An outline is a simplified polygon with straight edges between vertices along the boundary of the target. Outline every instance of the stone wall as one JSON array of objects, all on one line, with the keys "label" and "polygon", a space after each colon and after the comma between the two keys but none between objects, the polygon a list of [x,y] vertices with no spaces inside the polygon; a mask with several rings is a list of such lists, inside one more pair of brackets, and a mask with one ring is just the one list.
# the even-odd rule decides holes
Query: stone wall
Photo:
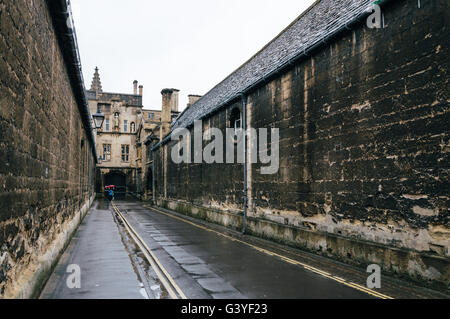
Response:
[{"label": "stone wall", "polygon": [[[416,1],[392,1],[383,9],[385,25],[384,29],[369,29],[363,24],[343,33],[309,57],[248,95],[248,126],[255,128],[280,128],[280,171],[274,175],[261,175],[261,164],[248,164],[249,232],[359,264],[378,263],[387,271],[409,275],[415,278],[449,283],[450,234],[449,211],[449,158],[450,146],[448,130],[449,116],[449,47],[447,21],[448,4],[444,1],[422,1],[419,9]],[[161,157],[164,152],[170,154],[173,141],[156,152],[158,167],[155,171],[159,198],[167,205],[182,212],[198,211],[197,206],[208,208],[216,213],[216,209],[243,214],[243,165],[205,164],[176,164]],[[212,127],[225,128],[228,113],[237,104],[228,106],[203,121]],[[226,224],[223,220],[215,218],[219,223]]]},{"label": "stone wall", "polygon": [[95,162],[88,136],[82,121],[63,57],[46,3],[42,0],[34,1],[0,1],[0,191],[0,297],[30,297],[36,295],[56,259],[83,216],[89,209],[93,196]]}]

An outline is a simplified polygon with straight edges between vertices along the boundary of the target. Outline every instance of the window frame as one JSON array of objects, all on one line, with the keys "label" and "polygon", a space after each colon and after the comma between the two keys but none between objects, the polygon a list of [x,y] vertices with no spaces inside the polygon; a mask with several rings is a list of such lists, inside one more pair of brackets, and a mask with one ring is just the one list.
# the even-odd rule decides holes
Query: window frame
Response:
[{"label": "window frame", "polygon": [[[243,116],[242,112],[239,107],[235,107],[231,109],[229,120],[229,127],[234,129],[235,139],[236,141],[237,139],[237,138],[241,133],[243,129]],[[238,111],[239,113],[239,117],[236,116]]]},{"label": "window frame", "polygon": [[111,158],[112,152],[112,145],[110,144],[103,144],[102,147],[102,161],[106,162],[110,162],[112,157]]},{"label": "window frame", "polygon": [[130,163],[130,145],[126,144],[122,144],[121,147],[121,159],[123,163]]}]

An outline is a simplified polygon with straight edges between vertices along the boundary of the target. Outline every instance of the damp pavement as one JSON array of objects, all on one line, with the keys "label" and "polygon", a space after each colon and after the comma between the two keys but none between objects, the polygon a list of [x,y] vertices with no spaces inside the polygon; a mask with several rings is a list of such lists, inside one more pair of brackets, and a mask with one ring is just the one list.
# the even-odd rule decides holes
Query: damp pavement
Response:
[{"label": "damp pavement", "polygon": [[[124,244],[117,225],[110,210],[109,203],[102,201],[95,201],[93,206],[76,233],[65,252],[60,259],[53,273],[47,282],[41,294],[40,299],[143,299],[148,297],[142,290],[143,285],[139,279],[138,272],[134,269],[131,257]],[[79,288],[77,288],[77,265],[80,272]]]}]

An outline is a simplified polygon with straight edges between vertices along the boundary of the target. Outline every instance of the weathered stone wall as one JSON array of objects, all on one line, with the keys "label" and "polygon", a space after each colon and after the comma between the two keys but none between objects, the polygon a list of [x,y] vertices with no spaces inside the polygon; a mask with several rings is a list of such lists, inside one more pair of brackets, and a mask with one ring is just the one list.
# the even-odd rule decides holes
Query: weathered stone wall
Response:
[{"label": "weathered stone wall", "polygon": [[92,199],[94,180],[93,170],[95,165],[91,146],[84,128],[46,3],[42,0],[32,1],[0,1],[0,191],[0,297],[29,297],[34,295],[66,242],[89,207]]},{"label": "weathered stone wall", "polygon": [[[186,200],[199,205],[205,204],[222,209],[238,210],[242,209],[243,201],[243,164],[236,162],[233,164],[201,164],[192,162],[184,165],[177,165],[173,163],[170,157],[172,147],[177,143],[171,142],[159,151],[155,152],[155,172],[157,180],[157,194],[161,195],[167,193],[167,197]],[[227,108],[222,110],[214,116],[204,120],[202,129],[204,133],[209,128],[219,128],[223,133],[230,124],[229,122],[230,112],[233,108],[238,108],[242,110],[241,103],[236,103]],[[194,128],[189,129],[192,139],[189,144],[191,148],[190,154],[194,157]],[[204,148],[210,141],[203,139],[202,147]],[[237,143],[234,147],[235,151],[235,157],[237,160]],[[164,158],[164,152],[168,153]]]},{"label": "weathered stone wall", "polygon": [[292,225],[376,242],[446,256],[450,254],[448,169],[450,144],[447,126],[449,122],[448,39],[445,25],[444,2],[434,1],[422,2],[422,8],[412,1],[397,1],[384,9],[386,28],[377,30],[364,27],[346,33],[337,41],[250,96],[250,110],[253,127],[266,127],[271,124],[280,128],[281,143],[280,147],[281,161],[279,174],[271,176],[260,176],[258,164],[254,166],[251,193],[254,214]]},{"label": "weathered stone wall", "polygon": [[[248,100],[248,124],[254,128],[280,128],[280,171],[274,175],[261,175],[260,164],[249,165],[249,231],[257,235],[287,242],[348,261],[364,263],[376,262],[391,272],[406,273],[414,277],[448,283],[450,275],[448,270],[450,240],[449,205],[449,156],[450,146],[448,130],[449,116],[449,76],[448,3],[444,1],[422,1],[420,10],[416,1],[393,1],[383,9],[385,25],[384,29],[369,29],[362,24],[342,34],[334,41],[249,95]],[[240,212],[243,208],[243,165],[174,164],[171,160],[165,161],[159,156],[156,170],[158,195],[170,206],[184,212],[190,211],[186,204]],[[231,106],[202,121],[211,122],[212,127],[224,128]],[[156,154],[169,153],[173,144],[167,144]]]}]

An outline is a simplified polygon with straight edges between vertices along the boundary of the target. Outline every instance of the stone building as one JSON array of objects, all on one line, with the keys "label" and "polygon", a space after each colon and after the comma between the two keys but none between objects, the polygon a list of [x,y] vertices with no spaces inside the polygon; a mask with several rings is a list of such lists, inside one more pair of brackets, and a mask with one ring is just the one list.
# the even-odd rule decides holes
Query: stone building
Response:
[{"label": "stone building", "polygon": [[[171,129],[188,128],[191,134],[186,151],[193,155],[195,142],[204,147],[211,142],[206,135],[195,141],[194,121],[202,120],[201,135],[209,128],[219,128],[224,134],[226,128],[256,129],[263,128],[278,128],[280,164],[277,173],[269,175],[262,174],[263,163],[253,161],[251,142],[262,138],[251,134],[244,139],[245,161],[231,164],[196,162],[175,163],[171,156],[174,147],[181,147],[168,135],[153,148],[155,196],[159,205],[240,230],[244,228],[247,233],[295,246],[357,265],[379,264],[385,272],[396,273],[447,287],[450,275],[449,165],[450,139],[448,128],[449,118],[449,73],[448,2],[444,0],[428,1],[381,1],[380,28],[368,28],[370,0],[322,0],[317,2],[252,58],[191,106],[171,125]],[[275,145],[263,141],[262,147],[275,152]]]},{"label": "stone building", "polygon": [[101,129],[97,130],[97,135],[96,148],[99,155],[99,163],[97,167],[97,179],[96,192],[101,194],[105,186],[112,185],[116,185],[116,198],[122,198],[129,194],[136,194],[138,190],[137,182],[138,178],[137,150],[136,146],[138,126],[142,117],[143,111],[143,86],[138,86],[138,82],[134,80],[133,87],[133,94],[113,93],[103,92],[98,68],[96,68],[92,81],[91,88],[87,92],[89,107],[92,114],[96,113],[99,109],[105,116],[105,120]]},{"label": "stone building", "polygon": [[[161,92],[163,97],[161,110],[143,110],[141,119],[138,126],[137,139],[137,157],[139,196],[143,199],[151,199],[153,194],[153,163],[151,153],[151,148],[156,142],[160,142],[165,135],[170,131],[170,126],[180,114],[179,109],[179,90],[175,89],[165,89]],[[201,97],[197,95],[189,95],[189,103],[186,108]]]},{"label": "stone building", "polygon": [[[115,197],[118,199],[130,196],[147,199],[152,197],[152,172],[151,167],[152,163],[148,146],[155,141],[160,141],[161,137],[169,132],[171,123],[180,115],[178,101],[179,89],[168,89],[164,90],[170,93],[169,105],[163,101],[162,110],[145,110],[143,104],[143,86],[138,86],[138,81],[133,81],[133,94],[113,93],[104,92],[102,86],[98,68],[96,68],[93,77],[90,88],[87,92],[89,107],[92,114],[101,111],[105,116],[103,127],[97,131],[96,149],[99,156],[97,168],[96,191],[99,195],[103,193],[105,186],[116,185]],[[189,98],[190,104],[200,97],[192,94]],[[163,97],[168,95],[163,93]]]},{"label": "stone building", "polygon": [[91,128],[91,117],[87,103],[78,53],[76,37],[67,1],[22,0],[14,1],[0,1],[0,185],[0,298],[22,298],[35,297],[44,284],[44,280],[90,207],[94,197],[94,171],[96,162],[95,137]]}]

